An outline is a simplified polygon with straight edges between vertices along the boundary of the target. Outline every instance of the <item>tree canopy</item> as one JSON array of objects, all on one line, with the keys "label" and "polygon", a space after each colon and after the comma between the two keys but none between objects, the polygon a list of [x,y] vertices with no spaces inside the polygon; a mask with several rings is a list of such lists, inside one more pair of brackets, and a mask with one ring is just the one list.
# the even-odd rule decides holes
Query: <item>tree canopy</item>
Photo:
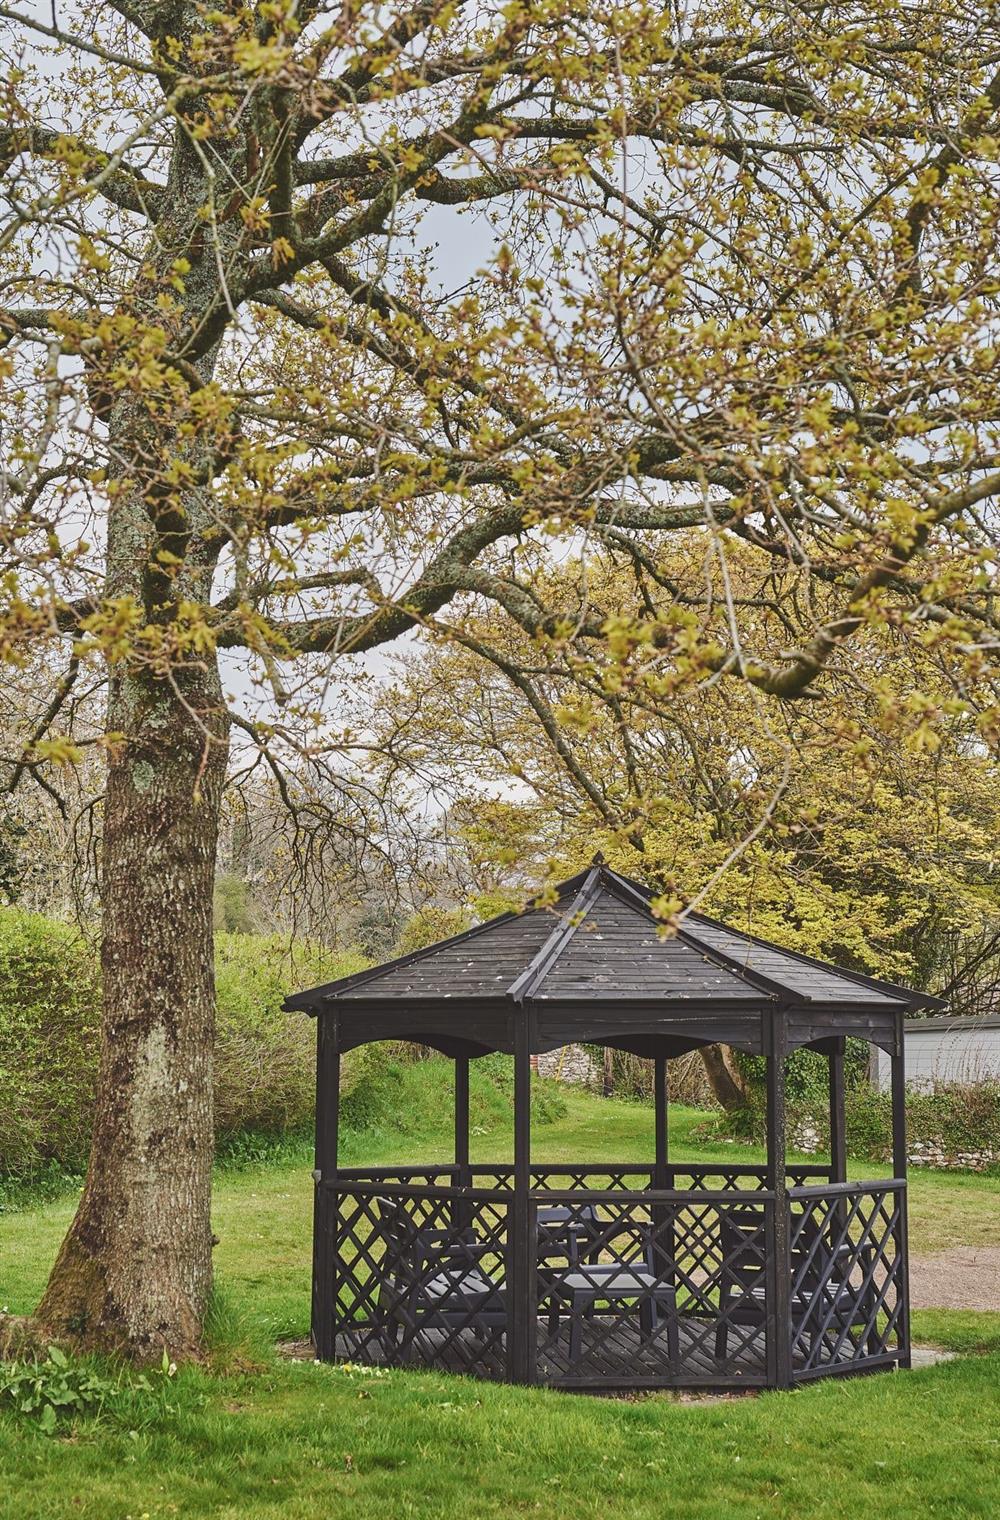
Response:
[{"label": "tree canopy", "polygon": [[[724,673],[782,697],[801,696],[864,624],[887,621],[944,645],[957,674],[991,671],[996,640],[989,589],[995,545],[998,39],[977,8],[951,1],[928,17],[905,6],[694,5],[514,3],[488,13],[453,3],[335,9],[285,2],[216,8],[133,0],[50,23],[6,9],[3,155],[7,209],[1,234],[7,431],[6,647],[56,630],[75,641],[75,659],[128,660],[161,673],[210,649],[246,649],[275,716],[301,736],[333,655],[365,652],[419,625],[461,630],[464,608],[486,600],[531,634],[594,641],[611,664],[651,645],[660,700],[684,680]],[[780,568],[784,648],[762,647],[742,598],[707,629],[702,585],[662,591],[656,543],[692,523],[707,525],[706,554],[724,558],[732,541],[752,546],[761,569]],[[538,572],[565,537],[583,534],[630,560],[636,589],[612,622],[539,593]],[[106,574],[107,514],[135,496],[141,505],[127,553]],[[462,275],[442,276],[439,238],[469,242]],[[58,724],[29,745],[27,764],[61,756]],[[979,722],[992,733],[996,707],[984,698]]]},{"label": "tree canopy", "polygon": [[[861,633],[851,662],[823,674],[814,701],[775,708],[749,686],[696,685],[676,695],[666,710],[650,701],[645,683],[622,683],[609,693],[583,661],[534,650],[533,694],[559,721],[550,740],[532,705],[501,669],[449,644],[401,660],[396,682],[377,692],[369,724],[382,743],[384,790],[436,795],[442,808],[431,848],[424,847],[426,892],[491,912],[504,881],[512,905],[529,883],[562,877],[601,849],[618,868],[661,884],[660,910],[666,923],[690,904],[760,935],[874,975],[892,976],[946,995],[957,1011],[992,1005],[1000,961],[1000,912],[993,864],[1000,811],[997,765],[935,651],[903,641],[893,629]],[[606,558],[559,571],[576,588],[584,581],[592,606],[619,607],[628,571]],[[520,671],[532,664],[528,642],[493,615],[475,633]],[[673,546],[671,574],[682,581],[704,564],[703,536],[693,532]],[[731,585],[738,596],[752,585],[753,560],[743,551],[730,558]],[[784,632],[776,608],[760,602],[758,637],[776,645]],[[401,847],[403,870],[413,871],[413,857]]]}]

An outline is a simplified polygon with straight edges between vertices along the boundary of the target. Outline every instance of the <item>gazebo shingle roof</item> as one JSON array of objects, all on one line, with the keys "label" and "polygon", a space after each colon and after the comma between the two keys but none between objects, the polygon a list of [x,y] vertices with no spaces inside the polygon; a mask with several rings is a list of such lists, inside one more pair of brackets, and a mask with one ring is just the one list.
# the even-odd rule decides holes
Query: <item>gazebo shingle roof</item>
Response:
[{"label": "gazebo shingle roof", "polygon": [[[768,943],[696,913],[686,914],[676,935],[664,938],[650,904],[654,892],[598,862],[560,886],[555,906],[505,914],[475,928],[385,964],[289,997],[284,1007],[316,1014],[336,1011],[351,1022],[364,1010],[369,1016],[368,1039],[379,1014],[401,1017],[414,1039],[446,1033],[486,1048],[507,1048],[509,1040],[478,1026],[488,1010],[511,1017],[534,1009],[542,1027],[539,1049],[570,1038],[603,1038],[627,1048],[644,1049],[649,1035],[670,1032],[690,1047],[695,1030],[677,1026],[677,1017],[697,1015],[706,1032],[694,1043],[733,1038],[733,1031],[717,1028],[712,1018],[744,1020],[778,1006],[802,1011],[801,1044],[837,1032],[860,1032],[873,1039],[901,1011],[942,1005],[928,995],[842,969]],[[823,1029],[808,1023],[808,1015],[852,1015]],[[630,1025],[620,1023],[626,1009],[634,1014]],[[601,1014],[615,1020],[610,1030],[601,1024]],[[740,1040],[734,1042],[753,1049],[756,1039]]]}]

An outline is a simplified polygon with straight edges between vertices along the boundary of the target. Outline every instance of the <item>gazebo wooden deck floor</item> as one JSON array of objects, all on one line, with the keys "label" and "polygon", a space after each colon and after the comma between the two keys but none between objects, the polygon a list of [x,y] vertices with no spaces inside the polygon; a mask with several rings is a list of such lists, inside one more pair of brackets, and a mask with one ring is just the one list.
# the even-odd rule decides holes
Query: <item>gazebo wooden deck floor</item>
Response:
[{"label": "gazebo wooden deck floor", "polygon": [[[664,1387],[719,1389],[764,1388],[768,1386],[767,1340],[765,1330],[745,1330],[743,1342],[729,1352],[723,1364],[715,1357],[704,1319],[679,1315],[679,1364],[673,1378],[665,1374],[657,1346],[649,1347],[634,1324],[620,1322],[610,1329],[585,1325],[582,1332],[582,1358],[593,1370],[587,1385],[609,1389]],[[430,1329],[421,1335],[419,1365],[496,1381],[507,1380],[507,1351],[502,1337],[486,1347],[470,1330],[456,1336]],[[575,1387],[580,1385],[571,1354],[568,1326],[552,1337],[545,1317],[536,1321],[536,1369],[539,1381],[551,1387]],[[857,1348],[849,1341],[823,1365],[823,1376],[854,1370]],[[368,1365],[394,1366],[398,1364],[377,1339],[367,1343],[361,1359]],[[358,1360],[358,1344],[352,1336],[338,1336],[333,1360],[347,1363]],[[810,1377],[809,1358],[800,1352],[793,1355],[793,1370],[797,1381]]]},{"label": "gazebo wooden deck floor", "polygon": [[[677,1375],[677,1386],[692,1387],[701,1383],[707,1388],[743,1386],[750,1388],[766,1386],[766,1338],[763,1330],[750,1332],[749,1345],[729,1354],[723,1371],[713,1357],[704,1321],[680,1315],[678,1322],[682,1373]],[[666,1385],[657,1357],[649,1354],[637,1328],[622,1323],[609,1332],[583,1326],[582,1355],[603,1373],[603,1386],[627,1388],[633,1386]],[[427,1331],[422,1341],[420,1364],[455,1373],[467,1373],[474,1367],[473,1375],[502,1382],[507,1376],[506,1348],[501,1342],[483,1357],[481,1345],[469,1331],[454,1340],[444,1332]],[[537,1319],[536,1343],[539,1380],[550,1386],[573,1383],[568,1327],[563,1327],[557,1337],[550,1336],[545,1318]],[[351,1337],[339,1336],[334,1360],[348,1362],[357,1357],[357,1348]],[[375,1365],[394,1365],[377,1342],[370,1342],[364,1360]],[[850,1364],[850,1350],[841,1356],[844,1367]]]}]

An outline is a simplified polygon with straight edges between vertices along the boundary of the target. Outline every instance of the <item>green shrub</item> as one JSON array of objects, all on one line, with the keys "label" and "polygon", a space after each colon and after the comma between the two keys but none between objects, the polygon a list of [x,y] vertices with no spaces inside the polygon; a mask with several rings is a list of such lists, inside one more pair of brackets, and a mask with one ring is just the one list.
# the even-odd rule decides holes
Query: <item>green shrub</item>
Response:
[{"label": "green shrub", "polygon": [[[65,926],[15,910],[0,910],[0,1155],[0,1207],[18,1206],[28,1196],[53,1195],[78,1176],[87,1159],[99,1045],[99,991],[96,955],[83,939]],[[223,932],[216,934],[217,1024],[215,1058],[216,1139],[220,1157],[230,1166],[253,1165],[312,1130],[315,1086],[315,1021],[281,1011],[287,992],[349,974],[366,964],[357,953],[334,954],[304,943],[290,948],[284,939]],[[452,1106],[453,1064],[441,1058],[414,1060],[415,1048],[395,1043],[378,1043],[346,1053],[342,1065],[341,1128],[349,1155],[351,1133],[383,1129],[416,1138],[437,1132],[440,1114]],[[476,1134],[499,1132],[510,1125],[513,1099],[512,1058],[496,1054],[471,1062],[469,1123]],[[567,1110],[560,1083],[537,1081],[532,1084],[533,1118],[545,1124]]]},{"label": "green shrub", "polygon": [[[88,1149],[100,1043],[98,962],[95,952],[76,931],[41,916],[6,908],[0,911],[0,1195],[7,1206],[16,1201],[23,1181],[48,1193],[84,1168]],[[305,1016],[283,1014],[280,1004],[289,991],[360,970],[365,963],[357,954],[332,954],[314,946],[297,944],[291,954],[284,939],[221,932],[216,937],[217,1014],[215,1103],[217,1137],[223,1142],[247,1130],[269,1137],[302,1129],[312,1123],[315,1076],[315,1024]]]},{"label": "green shrub", "polygon": [[259,926],[255,921],[250,899],[249,883],[233,873],[222,873],[216,879],[213,897],[213,927],[216,932],[227,931],[243,934],[252,934]]},{"label": "green shrub", "polygon": [[[819,1051],[801,1048],[790,1052],[786,1064],[786,1100],[791,1105],[823,1104],[827,1101],[829,1064],[827,1055]],[[734,1052],[736,1062],[746,1084],[752,1108],[763,1107],[766,1078],[766,1061],[764,1057]],[[866,1085],[870,1049],[865,1041],[849,1038],[845,1043],[845,1086],[849,1091],[860,1084]]]},{"label": "green shrub", "polygon": [[[912,1159],[921,1158],[925,1164],[951,1164],[1000,1172],[1000,1082],[985,1082],[976,1084],[941,1083],[929,1088],[914,1086],[907,1089],[906,1109],[908,1150]],[[849,1156],[883,1162],[892,1159],[892,1109],[890,1093],[876,1090],[866,1082],[857,1082],[846,1090],[845,1113]],[[817,1133],[820,1151],[829,1148],[829,1114],[825,1086],[822,1093],[793,1099],[787,1105],[787,1131],[790,1147],[795,1148],[795,1137],[809,1127]],[[758,1145],[765,1141],[765,1106],[763,1094],[753,1088],[746,1108],[738,1112],[719,1116],[715,1133]]]},{"label": "green shrub", "polygon": [[[984,1165],[1000,1172],[1000,1081],[976,1083],[941,1083],[928,1087],[908,1087],[906,1104],[908,1149],[912,1157],[925,1156],[930,1163],[943,1160],[953,1164]],[[866,1085],[847,1096],[847,1130],[851,1151],[878,1159],[890,1159],[892,1150],[891,1098],[889,1092],[877,1092]],[[993,1153],[994,1163],[987,1162],[984,1153]]]},{"label": "green shrub", "polygon": [[458,934],[472,926],[472,917],[465,909],[438,907],[429,904],[406,920],[401,930],[393,954],[398,955],[407,954]]},{"label": "green shrub", "polygon": [[315,1022],[306,1016],[282,1013],[281,1004],[291,989],[319,984],[364,968],[364,959],[353,953],[334,954],[308,944],[296,944],[290,956],[287,939],[222,932],[215,935],[217,1016],[215,1062],[216,1136],[221,1139],[245,1130],[274,1135],[298,1129],[312,1122],[315,1088]]},{"label": "green shrub", "polygon": [[392,1047],[378,1043],[357,1048],[347,1053],[341,1064],[339,1125],[343,1130],[368,1131],[387,1125],[399,1110],[405,1083],[403,1066]]},{"label": "green shrub", "polygon": [[44,917],[14,909],[0,910],[0,1094],[0,1174],[22,1176],[51,1161],[74,1170],[85,1158],[91,1124],[91,1106],[99,1052],[98,974],[95,954],[78,933]]}]

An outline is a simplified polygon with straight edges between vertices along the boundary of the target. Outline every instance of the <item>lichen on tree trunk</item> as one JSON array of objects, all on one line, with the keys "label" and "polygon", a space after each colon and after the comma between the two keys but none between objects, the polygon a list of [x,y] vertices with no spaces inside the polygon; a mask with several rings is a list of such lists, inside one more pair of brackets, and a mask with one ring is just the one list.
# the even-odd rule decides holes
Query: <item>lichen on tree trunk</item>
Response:
[{"label": "lichen on tree trunk", "polygon": [[[103,815],[101,878],[102,1041],[91,1152],[83,1194],[36,1314],[40,1325],[62,1338],[141,1359],[168,1351],[176,1357],[198,1355],[212,1278],[210,1209],[213,1130],[214,997],[212,907],[219,813],[227,766],[229,722],[214,650],[185,648],[176,636],[178,613],[186,598],[207,602],[218,557],[218,538],[196,492],[164,490],[165,468],[178,452],[177,440],[142,399],[125,395],[108,413],[109,433],[120,440],[117,486],[109,512],[105,596],[109,605],[137,609],[145,629],[122,657],[109,646],[108,769]],[[163,568],[163,547],[170,548],[170,570]],[[209,375],[214,354],[202,366]]]},{"label": "lichen on tree trunk", "polygon": [[125,735],[109,765],[103,840],[103,1033],[92,1153],[83,1195],[36,1316],[53,1333],[141,1357],[167,1348],[174,1356],[197,1354],[212,1277],[210,1195],[213,1146],[212,1069],[214,1014],[211,907],[219,806],[226,765],[226,725],[217,670],[203,661],[173,675],[178,688],[143,671],[114,678],[109,726]]}]

